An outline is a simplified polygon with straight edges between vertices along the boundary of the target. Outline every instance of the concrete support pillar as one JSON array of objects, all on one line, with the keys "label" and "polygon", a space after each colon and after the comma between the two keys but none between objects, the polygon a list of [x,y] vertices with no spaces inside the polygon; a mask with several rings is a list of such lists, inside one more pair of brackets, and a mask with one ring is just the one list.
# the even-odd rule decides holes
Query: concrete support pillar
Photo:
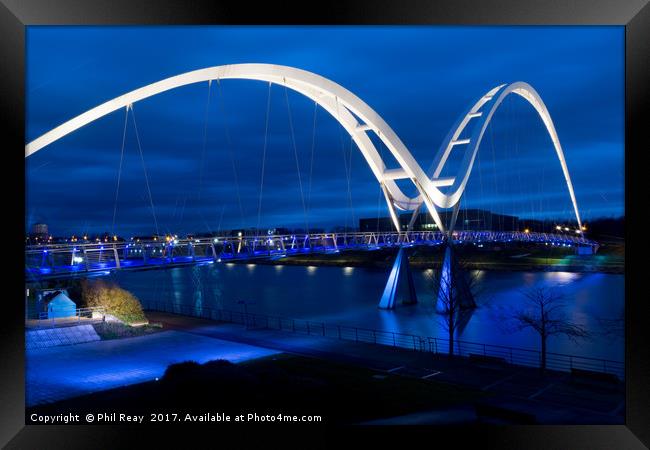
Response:
[{"label": "concrete support pillar", "polygon": [[83,257],[86,270],[87,271],[91,270],[90,269],[88,258],[88,256],[85,246],[83,249]]},{"label": "concrete support pillar", "polygon": [[445,251],[445,255],[438,278],[439,282],[438,293],[436,308],[439,312],[449,308],[453,302],[461,309],[472,308],[476,306],[471,290],[459,268],[454,253],[452,246],[448,243]]},{"label": "concrete support pillar", "polygon": [[382,309],[393,309],[399,300],[404,304],[412,304],[417,303],[417,298],[412,275],[409,266],[407,252],[404,247],[400,247],[378,306]]},{"label": "concrete support pillar", "polygon": [[118,251],[116,246],[114,243],[113,247],[113,251],[115,260],[115,265],[116,269],[120,269],[120,260]]}]

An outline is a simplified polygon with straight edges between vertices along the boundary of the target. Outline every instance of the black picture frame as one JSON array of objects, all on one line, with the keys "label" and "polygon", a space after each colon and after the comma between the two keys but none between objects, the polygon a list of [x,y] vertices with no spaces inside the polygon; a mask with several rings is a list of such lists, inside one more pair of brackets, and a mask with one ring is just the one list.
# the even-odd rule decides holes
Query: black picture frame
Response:
[{"label": "black picture frame", "polygon": [[[84,448],[131,447],[151,429],[113,426],[52,426],[24,425],[24,305],[22,301],[24,273],[22,265],[24,225],[24,195],[18,195],[16,186],[24,183],[25,107],[25,25],[51,25],[284,24],[567,25],[625,25],[625,115],[625,198],[627,222],[625,237],[627,243],[625,279],[626,301],[626,424],[603,426],[538,426],[474,427],[468,433],[465,426],[417,428],[430,446],[444,438],[453,438],[451,445],[463,447],[469,440],[482,447],[509,448],[634,449],[650,445],[649,405],[650,357],[646,309],[647,297],[643,284],[643,262],[644,250],[641,206],[648,203],[643,181],[643,160],[650,146],[646,124],[650,93],[650,7],[647,0],[545,0],[446,0],[434,2],[402,0],[398,2],[383,0],[328,4],[272,2],[266,3],[155,0],[0,0],[0,116],[7,130],[2,136],[4,175],[2,179],[8,229],[5,241],[5,293],[0,330],[2,353],[0,368],[0,444],[12,448]],[[267,439],[267,434],[256,435],[241,427],[236,432],[243,440],[254,437],[274,447],[279,441]],[[323,429],[314,432],[310,446],[296,439],[295,444],[308,448],[325,446],[330,436],[320,439]],[[372,434],[365,428],[364,439],[379,438],[383,443],[387,429],[373,428]],[[154,428],[156,434],[183,436],[176,427]],[[206,425],[191,432],[214,434],[215,428]],[[287,436],[294,432],[286,427],[279,431]],[[401,444],[421,445],[410,439]],[[390,431],[405,431],[402,427]]]}]

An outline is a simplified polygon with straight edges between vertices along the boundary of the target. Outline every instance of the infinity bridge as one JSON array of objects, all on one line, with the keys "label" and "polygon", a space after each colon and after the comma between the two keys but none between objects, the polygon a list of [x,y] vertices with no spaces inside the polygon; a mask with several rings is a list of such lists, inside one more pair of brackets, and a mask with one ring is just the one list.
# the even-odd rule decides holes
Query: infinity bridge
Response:
[{"label": "infinity bridge", "polygon": [[[59,277],[81,273],[100,272],[114,270],[150,268],[189,264],[268,259],[273,259],[311,253],[329,253],[350,250],[371,250],[388,247],[404,247],[424,245],[440,245],[448,239],[447,233],[417,231],[419,232],[332,233],[234,237],[230,236],[162,241],[153,240],[134,242],[97,243],[74,245],[70,244],[31,246],[26,248],[26,274],[40,278]],[[473,231],[458,231],[453,233],[451,238],[454,243],[499,243],[516,242],[563,247],[594,246],[598,244],[581,236],[545,233]]]},{"label": "infinity bridge", "polygon": [[[269,103],[271,84],[278,84],[306,96],[336,119],[357,146],[381,187],[395,231],[383,233],[335,233],[259,236],[218,237],[145,242],[49,245],[26,248],[26,271],[29,276],[40,278],[117,269],[155,267],[166,265],[282,257],[309,252],[333,252],[351,249],[371,249],[389,246],[437,245],[446,242],[524,242],[555,246],[598,246],[582,236],[583,228],[572,184],[562,148],[549,112],[538,93],[528,83],[518,82],[496,86],[483,95],[460,116],[438,149],[430,169],[426,171],[417,163],[405,145],[380,115],[353,93],[334,82],[316,74],[292,67],[267,64],[236,64],[204,68],[164,79],[116,97],[69,120],[25,145],[25,158],[104,116],[123,108],[126,113],[124,134],[130,112],[135,126],[134,104],[147,98],[190,84],[207,82],[208,92],[212,83],[227,79],[242,79],[263,81],[269,83]],[[578,226],[576,236],[527,232],[454,231],[462,197],[475,162],[483,136],[496,110],[511,93],[526,99],[539,115],[551,140],[562,170]],[[411,231],[423,205],[440,231],[422,232]],[[399,166],[387,167],[371,137],[381,140]],[[406,196],[397,183],[406,179],[418,189],[415,197]],[[402,231],[397,210],[413,212],[407,231]],[[147,187],[157,235],[160,235],[148,181]],[[461,156],[459,167],[451,168],[450,161],[455,160],[454,153]],[[444,223],[439,210],[453,209]],[[405,253],[400,250],[395,267],[399,267]],[[301,183],[300,188],[303,209],[305,204]]]},{"label": "infinity bridge", "polygon": [[[132,109],[134,103],[172,89],[195,83],[219,81],[225,79],[243,79],[264,81],[294,90],[311,99],[334,117],[348,133],[359,149],[382,188],[393,223],[397,231],[401,230],[396,210],[414,211],[409,229],[424,204],[440,231],[454,230],[461,197],[465,190],[482,138],[493,115],[508,95],[515,94],[529,102],[540,116],[551,139],[562,169],[572,203],[579,230],[583,229],[573,188],[561,145],[549,113],[539,94],[528,83],[518,82],[497,86],[478,99],[457,121],[443,141],[434,159],[431,175],[427,174],[415,160],[405,145],[380,115],[353,93],[334,82],[316,74],[292,67],[267,64],[235,64],[207,68],[188,72],[153,83],[110,100],[56,127],[26,145],[25,158],[82,127],[121,108]],[[388,168],[368,134],[373,132],[383,143],[398,163],[399,168]],[[443,175],[451,153],[459,150],[463,151],[462,163],[455,173]],[[420,193],[413,199],[404,194],[395,181],[403,179],[411,181]],[[444,224],[437,208],[445,209],[454,208],[449,224]]]}]

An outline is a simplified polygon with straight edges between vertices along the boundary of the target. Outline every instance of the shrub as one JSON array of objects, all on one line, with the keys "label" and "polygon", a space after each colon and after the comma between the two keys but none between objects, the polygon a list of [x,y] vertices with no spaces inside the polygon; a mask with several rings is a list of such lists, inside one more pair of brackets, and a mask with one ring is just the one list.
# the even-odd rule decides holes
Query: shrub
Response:
[{"label": "shrub", "polygon": [[85,303],[89,307],[103,307],[106,313],[114,316],[127,324],[146,321],[140,302],[134,295],[127,291],[112,283],[108,283],[102,280],[90,281],[84,280],[82,283],[82,297]]},{"label": "shrub", "polygon": [[167,367],[163,376],[164,381],[176,383],[183,382],[196,382],[199,377],[200,379],[201,371],[201,365],[197,362],[192,360],[172,364]]}]

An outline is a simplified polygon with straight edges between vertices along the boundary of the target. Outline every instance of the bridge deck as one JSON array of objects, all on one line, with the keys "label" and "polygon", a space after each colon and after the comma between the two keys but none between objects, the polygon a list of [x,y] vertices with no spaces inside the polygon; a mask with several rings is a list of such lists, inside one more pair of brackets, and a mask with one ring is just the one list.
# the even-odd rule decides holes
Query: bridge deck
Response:
[{"label": "bridge deck", "polygon": [[[120,270],[168,267],[219,262],[279,258],[312,253],[332,253],[349,250],[370,250],[388,247],[429,245],[441,245],[448,238],[441,232],[387,232],[383,233],[329,233],[263,236],[225,236],[195,239],[179,239],[80,244],[72,243],[32,246],[26,247],[25,255],[26,259],[25,271],[28,279],[43,279]],[[596,249],[598,244],[579,235],[575,236],[545,233],[462,231],[453,233],[452,239],[455,244],[467,243],[480,244],[516,242],[537,245],[573,247],[586,245]]]}]

